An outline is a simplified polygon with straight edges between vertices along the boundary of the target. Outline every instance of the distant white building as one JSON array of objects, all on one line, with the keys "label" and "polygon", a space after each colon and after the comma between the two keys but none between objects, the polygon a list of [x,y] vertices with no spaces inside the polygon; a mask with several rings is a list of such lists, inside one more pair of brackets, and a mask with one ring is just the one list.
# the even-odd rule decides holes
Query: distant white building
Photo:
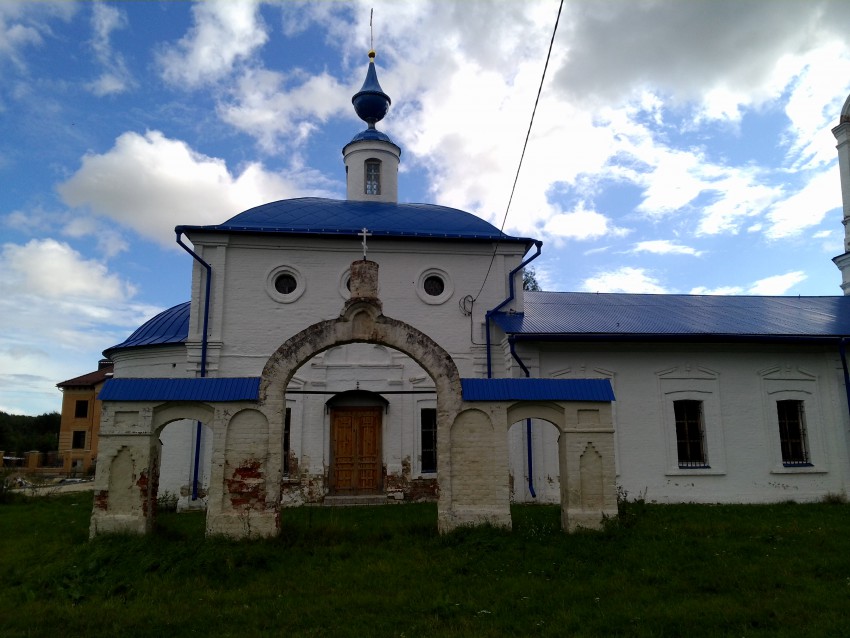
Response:
[{"label": "distant white building", "polygon": [[[497,486],[491,497],[501,504],[503,483],[512,501],[597,503],[587,486],[598,470],[608,500],[613,487],[660,502],[763,502],[818,499],[829,493],[847,494],[850,477],[850,400],[844,344],[850,336],[850,297],[745,297],[531,292],[522,290],[523,269],[541,253],[539,240],[509,236],[469,213],[436,205],[397,203],[400,148],[375,127],[391,103],[379,86],[372,58],[364,86],[352,101],[368,128],[342,148],[348,184],[346,201],[307,198],[269,202],[213,226],[177,226],[178,240],[195,259],[191,301],[163,312],[105,353],[114,363],[114,376],[100,396],[106,407],[98,471],[104,518],[109,512],[105,500],[124,488],[114,478],[119,469],[138,466],[129,437],[136,427],[159,437],[163,447],[142,464],[150,474],[133,470],[133,484],[158,480],[158,490],[181,495],[181,507],[207,505],[207,494],[229,494],[234,509],[260,489],[250,465],[231,462],[263,432],[262,458],[280,459],[265,467],[264,499],[274,498],[276,507],[335,499],[410,500],[465,494],[466,487],[442,479],[459,473],[441,466],[450,453]],[[309,341],[313,325],[326,325],[351,305],[352,269],[359,259],[379,265],[378,291],[355,295],[375,302],[384,315],[422,332],[450,356],[461,378],[533,379],[524,398],[544,407],[556,400],[600,401],[583,380],[608,380],[616,400],[610,406],[612,452],[609,460],[602,443],[588,442],[579,454],[595,448],[601,461],[582,461],[575,488],[562,486],[561,475],[570,464],[558,418],[521,418],[493,436],[493,456],[478,457],[438,423],[438,377],[399,350],[365,336],[318,352],[297,369],[285,389],[285,401],[268,421],[246,416],[244,429],[228,402],[242,407],[273,391],[272,371],[295,334]],[[850,211],[850,98],[837,128],[846,227]],[[576,381],[565,395],[547,395],[544,380]],[[845,293],[850,287],[850,251],[834,259],[843,275]],[[574,422],[581,433],[585,417],[580,407]],[[475,511],[475,490],[470,489],[466,506]]]}]

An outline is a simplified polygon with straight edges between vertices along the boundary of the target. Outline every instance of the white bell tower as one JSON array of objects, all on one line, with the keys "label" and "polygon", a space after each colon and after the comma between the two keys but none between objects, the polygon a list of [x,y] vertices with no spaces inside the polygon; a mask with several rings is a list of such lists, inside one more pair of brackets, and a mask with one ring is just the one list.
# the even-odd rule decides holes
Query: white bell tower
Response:
[{"label": "white bell tower", "polygon": [[841,110],[839,124],[831,130],[837,141],[837,146],[843,207],[844,243],[844,253],[832,259],[841,272],[842,276],[841,287],[845,295],[850,295],[850,97],[849,95]]},{"label": "white bell tower", "polygon": [[383,92],[378,82],[374,61],[375,51],[370,49],[369,56],[370,61],[365,82],[359,92],[352,97],[352,102],[358,116],[368,124],[368,128],[355,136],[342,150],[346,170],[347,200],[398,203],[398,172],[401,150],[388,136],[375,128],[375,124],[385,116],[391,103],[389,96]]}]

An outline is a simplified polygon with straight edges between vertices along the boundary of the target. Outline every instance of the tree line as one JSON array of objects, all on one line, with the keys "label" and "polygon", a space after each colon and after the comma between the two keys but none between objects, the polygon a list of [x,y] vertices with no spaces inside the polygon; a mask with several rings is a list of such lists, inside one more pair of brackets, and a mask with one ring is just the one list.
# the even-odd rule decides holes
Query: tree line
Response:
[{"label": "tree line", "polygon": [[21,455],[28,451],[36,450],[46,452],[57,450],[61,416],[58,412],[45,413],[37,416],[15,415],[0,411],[0,449],[6,455]]}]

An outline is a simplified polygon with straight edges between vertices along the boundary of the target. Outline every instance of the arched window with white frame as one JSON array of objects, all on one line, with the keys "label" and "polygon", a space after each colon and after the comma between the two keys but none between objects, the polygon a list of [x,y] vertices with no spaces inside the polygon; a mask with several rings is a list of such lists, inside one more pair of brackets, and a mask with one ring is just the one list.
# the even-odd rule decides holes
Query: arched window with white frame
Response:
[{"label": "arched window with white frame", "polygon": [[370,195],[381,195],[381,161],[373,158],[365,161],[365,170],[364,174],[365,178],[365,194]]}]

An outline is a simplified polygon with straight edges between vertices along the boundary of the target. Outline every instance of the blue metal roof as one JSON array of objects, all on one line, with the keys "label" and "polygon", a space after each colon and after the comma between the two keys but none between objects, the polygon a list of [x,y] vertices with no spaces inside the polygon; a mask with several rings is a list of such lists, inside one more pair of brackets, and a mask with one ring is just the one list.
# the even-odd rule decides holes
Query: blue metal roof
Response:
[{"label": "blue metal roof", "polygon": [[426,237],[431,238],[519,242],[531,245],[534,240],[508,236],[486,221],[468,212],[442,206],[427,204],[405,204],[326,199],[322,198],[297,198],[272,202],[247,210],[219,225],[197,226],[177,226],[176,232],[202,231],[331,235],[349,235],[354,239],[365,226],[374,237],[417,238]]},{"label": "blue metal roof", "polygon": [[614,401],[615,398],[609,379],[555,379],[521,378],[493,379],[461,378],[463,400],[470,401],[549,400],[572,401]]},{"label": "blue metal roof", "polygon": [[524,292],[524,313],[497,313],[493,315],[495,323],[507,334],[534,336],[571,336],[638,337],[642,336],[681,337],[709,336],[716,337],[833,338],[850,334],[850,297],[704,296],[690,295],[610,294],[563,292]]},{"label": "blue metal roof", "polygon": [[162,312],[146,322],[136,330],[123,342],[111,347],[104,351],[104,356],[108,357],[108,353],[115,350],[140,346],[172,344],[184,343],[188,339],[190,307],[190,302],[185,302]]},{"label": "blue metal roof", "polygon": [[101,401],[215,401],[219,402],[240,401],[258,401],[260,377],[236,378],[206,378],[182,379],[166,378],[113,378],[105,383],[98,396]]},{"label": "blue metal roof", "polygon": [[399,148],[399,154],[402,150],[384,133],[373,128],[374,129],[367,129],[355,135],[348,144],[360,141],[381,141],[390,143]]}]

